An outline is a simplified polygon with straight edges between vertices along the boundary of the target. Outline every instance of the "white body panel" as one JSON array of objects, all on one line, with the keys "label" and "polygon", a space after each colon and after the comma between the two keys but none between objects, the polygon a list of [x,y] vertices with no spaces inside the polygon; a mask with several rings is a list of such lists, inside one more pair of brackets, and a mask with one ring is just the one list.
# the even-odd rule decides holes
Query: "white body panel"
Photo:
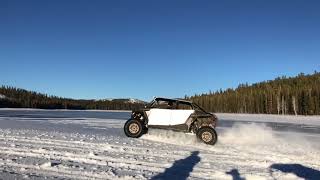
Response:
[{"label": "white body panel", "polygon": [[149,121],[148,120],[148,125],[164,125],[168,126],[169,125],[173,125],[184,124],[188,118],[194,111],[195,110],[180,110],[162,109],[151,109],[151,110],[147,112],[148,117]]},{"label": "white body panel", "polygon": [[171,120],[170,125],[173,125],[184,124],[188,118],[189,118],[192,113],[194,113],[194,110],[172,110],[171,116]]},{"label": "white body panel", "polygon": [[167,109],[152,109],[149,111],[148,120],[149,118],[148,125],[168,125],[170,124],[171,116],[171,111],[173,110]]}]

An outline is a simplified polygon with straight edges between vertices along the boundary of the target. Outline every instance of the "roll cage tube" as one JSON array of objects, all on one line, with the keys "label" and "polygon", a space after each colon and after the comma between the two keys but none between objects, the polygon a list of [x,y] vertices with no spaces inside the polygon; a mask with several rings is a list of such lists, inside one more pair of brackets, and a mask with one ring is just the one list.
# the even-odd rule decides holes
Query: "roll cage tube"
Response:
[{"label": "roll cage tube", "polygon": [[175,102],[179,101],[177,100],[172,99],[160,98],[156,98],[154,99],[149,103],[146,105],[146,108],[152,108],[157,102],[158,104],[158,101]]},{"label": "roll cage tube", "polygon": [[[203,112],[207,114],[211,114],[209,113],[202,108],[198,105],[195,103],[188,102],[188,104],[190,104],[193,109],[194,110],[198,110]],[[163,98],[154,98],[150,103],[145,106],[148,108],[152,108],[153,106],[157,101],[157,100],[161,100]],[[173,101],[179,102],[179,100],[170,100]],[[166,100],[168,99],[164,99],[162,100]]]},{"label": "roll cage tube", "polygon": [[150,108],[156,103],[156,99],[153,99],[151,102],[146,105],[146,108]]},{"label": "roll cage tube", "polygon": [[196,104],[194,103],[192,103],[192,105],[194,109],[194,110],[198,110],[197,109],[207,114],[209,114],[209,113]]}]

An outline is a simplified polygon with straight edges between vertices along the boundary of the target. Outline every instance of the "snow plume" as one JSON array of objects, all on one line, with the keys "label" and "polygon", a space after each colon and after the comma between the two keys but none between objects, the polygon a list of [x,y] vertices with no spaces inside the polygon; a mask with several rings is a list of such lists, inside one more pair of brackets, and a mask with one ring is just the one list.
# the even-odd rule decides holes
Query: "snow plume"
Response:
[{"label": "snow plume", "polygon": [[304,150],[302,149],[316,150],[320,150],[320,145],[312,141],[312,134],[308,135],[311,137],[307,138],[298,133],[286,133],[282,132],[274,131],[269,127],[264,124],[259,123],[243,124],[236,124],[231,128],[226,130],[220,134],[218,143],[224,145],[228,145],[252,148],[254,147],[259,148],[259,147],[264,148],[270,146],[276,149],[289,148]]},{"label": "snow plume", "polygon": [[271,144],[276,143],[277,139],[276,140],[275,135],[273,132],[271,128],[263,124],[257,124],[254,123],[250,124],[235,124],[232,128],[228,129],[224,132],[221,134],[219,139],[221,144],[229,144],[248,145],[259,145]]},{"label": "snow plume", "polygon": [[[225,147],[225,146],[243,149],[251,148],[252,149],[261,149],[273,147],[274,151],[275,149],[281,150],[289,148],[290,149],[301,150],[306,149],[312,150],[312,149],[317,151],[320,150],[320,145],[311,141],[312,137],[307,138],[298,133],[286,133],[275,131],[271,128],[264,124],[260,123],[242,124],[244,123],[236,123],[232,128],[228,128],[222,131],[218,130],[218,141],[215,146],[209,147],[215,149],[219,146]],[[200,142],[197,138],[195,134],[178,132],[165,130],[153,129],[149,129],[148,133],[142,136],[142,139],[155,141],[165,143],[177,145],[193,146],[195,145],[200,148],[208,149],[208,146]]]},{"label": "snow plume", "polygon": [[142,136],[143,139],[161,142],[172,144],[181,145],[193,145],[198,143],[198,140],[194,134],[187,134],[182,132],[178,132],[167,130],[153,129],[149,129],[148,133]]},{"label": "snow plume", "polygon": [[[272,129],[264,125],[254,124],[237,124],[231,128],[226,130],[222,132],[218,132],[218,144],[239,145],[246,145],[244,146],[253,145],[267,145],[271,143],[276,143],[277,141],[273,132],[272,133]],[[143,135],[142,138],[144,139],[173,144],[182,145],[201,145],[195,134],[178,132],[165,130],[149,129],[148,134]]]}]

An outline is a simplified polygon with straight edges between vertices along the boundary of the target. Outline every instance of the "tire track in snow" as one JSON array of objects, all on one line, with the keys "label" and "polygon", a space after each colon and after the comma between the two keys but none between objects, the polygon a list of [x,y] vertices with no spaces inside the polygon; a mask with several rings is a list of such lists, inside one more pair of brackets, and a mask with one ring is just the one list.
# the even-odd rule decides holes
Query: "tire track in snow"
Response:
[{"label": "tire track in snow", "polygon": [[[58,152],[62,151],[66,151],[70,150],[77,151],[80,149],[89,151],[87,153],[95,149],[95,153],[107,152],[111,154],[118,153],[124,153],[127,155],[135,155],[140,156],[142,155],[141,151],[147,149],[145,148],[138,148],[126,146],[113,145],[108,144],[108,145],[103,144],[91,143],[80,141],[67,141],[47,139],[32,139],[28,138],[28,139],[11,136],[6,139],[12,141],[20,145],[25,144],[35,147],[48,149],[53,148]],[[238,156],[234,153],[224,154],[212,154],[208,153],[201,153],[202,161],[204,163],[212,162],[213,160],[217,161],[222,161],[227,164],[232,164],[243,165],[242,161],[243,162],[249,159],[248,157],[252,156],[252,154],[248,154],[247,156],[243,157]],[[148,157],[157,158],[157,163],[164,164],[171,160],[172,162],[176,159],[181,159],[185,157],[188,153],[187,152],[185,156],[170,154],[170,160],[165,159],[161,162],[164,155],[168,153],[165,151],[160,152],[152,150],[148,150],[146,154],[145,152],[147,151],[143,151],[143,155]],[[238,159],[236,163],[234,161],[230,161],[227,159],[234,159]],[[262,160],[257,162],[256,166],[260,166],[258,164],[264,161]],[[115,146],[120,149],[114,149]],[[161,168],[166,168],[169,166],[165,166]],[[127,149],[124,152],[123,149]]]},{"label": "tire track in snow", "polygon": [[[72,143],[68,141],[57,140],[49,139],[31,139],[23,137],[21,138],[18,136],[6,136],[6,138],[0,137],[10,143],[6,145],[14,144],[14,147],[0,147],[0,154],[10,155],[14,156],[31,157],[35,158],[56,159],[66,161],[72,161],[94,165],[108,166],[109,167],[117,168],[121,167],[130,169],[131,170],[137,170],[150,171],[153,173],[161,173],[166,168],[170,167],[175,159],[169,158],[172,160],[165,159],[161,162],[158,158],[161,154],[157,154],[158,156],[154,157],[157,161],[156,163],[152,163],[144,161],[131,160],[100,156],[91,156],[86,153],[82,150],[84,144],[87,151],[93,150],[97,148],[97,144],[93,143],[84,143],[76,141]],[[199,172],[193,174],[192,176],[200,178],[209,170],[203,169],[198,168],[197,171]],[[61,150],[50,150],[44,149],[43,145],[47,145],[51,148],[56,148],[62,146],[61,148],[67,148],[62,151]],[[129,152],[124,152],[130,155],[142,155],[138,153],[129,154],[135,151]],[[179,156],[178,159],[184,158],[184,156]],[[24,143],[29,145],[29,147],[24,146]],[[107,152],[112,154],[117,151]],[[131,159],[135,159],[135,157],[131,157]],[[109,150],[111,148],[106,148]],[[107,145],[110,147],[111,145]]]},{"label": "tire track in snow", "polygon": [[[0,162],[1,167],[8,166],[15,168],[17,169],[15,170],[21,172],[22,175],[23,173],[30,174],[37,174],[54,177],[54,176],[59,177],[66,177],[76,179],[86,179],[90,178],[101,179],[112,178],[119,179],[112,171],[102,172],[94,172],[79,170],[69,168],[64,166],[65,167],[59,168],[54,167],[36,166],[32,165],[20,164],[12,162]],[[30,172],[26,173],[27,169]]]}]

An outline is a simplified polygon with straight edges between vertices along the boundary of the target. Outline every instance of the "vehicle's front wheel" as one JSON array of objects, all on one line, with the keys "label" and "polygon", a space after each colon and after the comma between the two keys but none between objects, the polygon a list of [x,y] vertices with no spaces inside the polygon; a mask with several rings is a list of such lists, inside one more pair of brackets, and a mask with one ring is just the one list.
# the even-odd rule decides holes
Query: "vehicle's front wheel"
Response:
[{"label": "vehicle's front wheel", "polygon": [[212,145],[214,145],[217,141],[218,138],[217,135],[216,131],[213,128],[209,127],[203,127],[199,129],[197,133],[197,137],[202,141],[207,144]]},{"label": "vehicle's front wheel", "polygon": [[125,123],[124,127],[124,131],[126,135],[126,136],[136,138],[140,137],[143,133],[143,126],[141,121],[132,119],[130,119]]}]

